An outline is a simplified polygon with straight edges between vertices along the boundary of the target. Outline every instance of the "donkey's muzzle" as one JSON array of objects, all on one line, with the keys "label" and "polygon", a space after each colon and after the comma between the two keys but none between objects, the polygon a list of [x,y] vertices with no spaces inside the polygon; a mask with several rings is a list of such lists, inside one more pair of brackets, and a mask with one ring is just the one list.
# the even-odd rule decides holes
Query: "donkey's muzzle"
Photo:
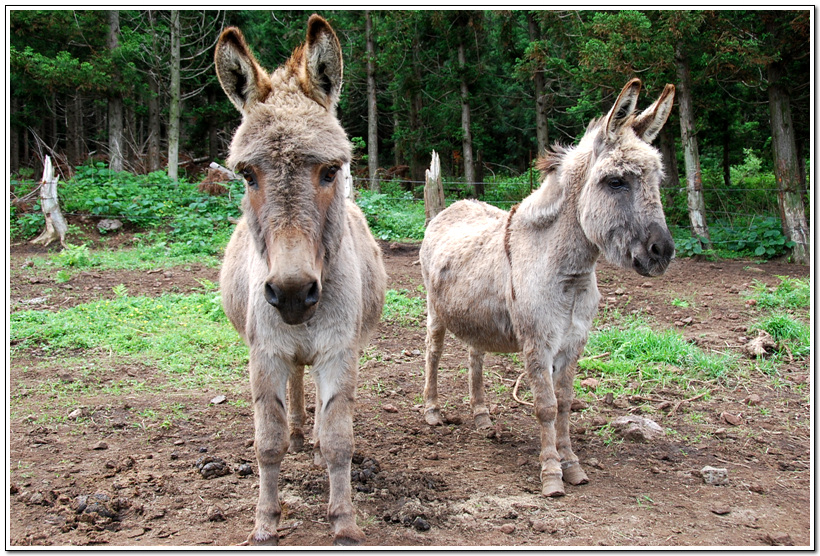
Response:
[{"label": "donkey's muzzle", "polygon": [[306,283],[290,283],[279,285],[272,282],[266,282],[264,289],[264,295],[267,302],[278,310],[285,324],[294,325],[304,323],[312,317],[321,295],[320,287],[317,281],[311,281]]},{"label": "donkey's muzzle", "polygon": [[656,276],[664,273],[674,256],[675,250],[674,241],[667,227],[653,222],[649,227],[649,233],[647,239],[639,253],[633,256],[633,267],[636,272],[644,276]]}]

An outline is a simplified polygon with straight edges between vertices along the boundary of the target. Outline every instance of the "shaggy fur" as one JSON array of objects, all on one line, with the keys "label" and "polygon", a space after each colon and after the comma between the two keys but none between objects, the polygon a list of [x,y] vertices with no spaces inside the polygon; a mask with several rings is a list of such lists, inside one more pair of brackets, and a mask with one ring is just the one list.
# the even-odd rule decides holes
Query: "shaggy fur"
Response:
[{"label": "shaggy fur", "polygon": [[649,144],[665,122],[673,103],[674,87],[668,84],[657,102],[638,116],[633,113],[641,85],[637,78],[626,85],[608,115],[591,123],[577,148],[556,148],[541,160],[542,185],[509,213],[480,202],[464,201],[453,204],[430,221],[420,252],[428,309],[425,372],[425,418],[430,425],[443,424],[437,397],[437,370],[444,337],[448,329],[470,346],[470,400],[477,428],[492,426],[484,396],[482,369],[484,352],[522,352],[541,431],[541,476],[544,496],[564,495],[562,479],[574,485],[589,481],[570,446],[569,415],[576,362],[584,347],[600,299],[594,267],[601,253],[611,262],[649,276],[662,275],[674,254],[674,243],[667,229],[658,190],[662,175],[660,153]]},{"label": "shaggy fur", "polygon": [[256,454],[259,466],[260,491],[254,528],[248,539],[248,544],[276,544],[281,508],[277,485],[280,466],[286,451],[302,449],[305,418],[303,387],[304,367],[308,365],[316,384],[317,398],[313,438],[316,463],[326,462],[330,481],[328,517],[333,526],[335,544],[357,544],[365,540],[351,503],[350,468],[354,446],[352,419],[359,355],[380,319],[387,280],[380,252],[357,205],[346,199],[340,168],[351,160],[351,146],[334,113],[342,81],[342,58],[338,38],[324,19],[315,15],[309,19],[306,42],[270,76],[258,65],[237,28],[225,29],[215,51],[216,70],[225,92],[244,117],[231,143],[228,165],[245,177],[248,189],[242,203],[243,215],[227,247],[220,279],[225,312],[250,348],[249,368],[254,410]]}]

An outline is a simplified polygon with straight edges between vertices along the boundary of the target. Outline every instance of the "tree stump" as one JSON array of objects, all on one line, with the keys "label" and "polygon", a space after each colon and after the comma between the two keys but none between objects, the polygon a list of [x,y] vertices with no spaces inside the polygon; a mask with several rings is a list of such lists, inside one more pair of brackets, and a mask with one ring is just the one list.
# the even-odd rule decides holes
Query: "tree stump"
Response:
[{"label": "tree stump", "polygon": [[67,230],[67,224],[60,210],[57,193],[57,186],[58,180],[54,173],[53,165],[50,157],[46,155],[45,160],[43,176],[40,185],[40,191],[41,205],[45,218],[45,228],[41,234],[30,243],[35,244],[41,244],[44,246],[48,246],[54,241],[59,239],[62,246],[65,247],[65,237]]},{"label": "tree stump", "polygon": [[441,175],[439,154],[432,150],[432,155],[430,168],[426,170],[425,175],[424,197],[425,211],[425,226],[440,212],[445,208],[445,200]]}]

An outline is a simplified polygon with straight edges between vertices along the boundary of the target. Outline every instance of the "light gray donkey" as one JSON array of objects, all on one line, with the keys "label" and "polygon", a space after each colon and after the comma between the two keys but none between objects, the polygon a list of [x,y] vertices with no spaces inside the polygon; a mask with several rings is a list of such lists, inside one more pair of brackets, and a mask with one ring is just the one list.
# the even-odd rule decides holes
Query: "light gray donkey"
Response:
[{"label": "light gray donkey", "polygon": [[242,202],[243,215],[228,245],[220,278],[225,313],[250,347],[249,369],[254,411],[256,454],[259,468],[260,490],[254,527],[246,544],[277,544],[277,527],[281,512],[277,484],[281,462],[288,451],[302,448],[305,414],[303,388],[304,367],[309,364],[317,392],[313,438],[316,464],[327,463],[330,487],[328,517],[334,528],[334,544],[358,544],[364,540],[351,500],[350,471],[354,445],[352,420],[359,353],[379,321],[384,300],[386,275],[379,250],[358,207],[346,199],[340,167],[351,159],[351,146],[335,115],[341,89],[343,64],[339,41],[328,22],[314,14],[308,21],[306,41],[285,64],[269,75],[256,61],[238,28],[228,28],[222,33],[215,52],[216,71],[224,91],[243,116],[233,138],[227,163],[245,178],[248,187]]},{"label": "light gray donkey", "polygon": [[664,273],[674,254],[674,243],[666,225],[659,193],[662,170],[660,153],[650,144],[665,122],[673,105],[674,87],[667,84],[659,99],[640,115],[634,112],[641,84],[637,78],[626,84],[607,116],[591,122],[583,139],[574,149],[555,147],[538,162],[544,178],[540,187],[508,212],[477,201],[459,201],[436,216],[427,228],[420,255],[428,308],[424,394],[426,421],[433,426],[443,424],[437,397],[437,371],[445,334],[448,329],[470,346],[470,401],[477,428],[492,426],[484,396],[482,369],[484,352],[522,352],[541,433],[540,460],[543,496],[564,496],[562,479],[575,486],[589,481],[570,445],[569,417],[576,363],[584,347],[599,302],[595,266],[601,252],[612,263],[650,277]]}]

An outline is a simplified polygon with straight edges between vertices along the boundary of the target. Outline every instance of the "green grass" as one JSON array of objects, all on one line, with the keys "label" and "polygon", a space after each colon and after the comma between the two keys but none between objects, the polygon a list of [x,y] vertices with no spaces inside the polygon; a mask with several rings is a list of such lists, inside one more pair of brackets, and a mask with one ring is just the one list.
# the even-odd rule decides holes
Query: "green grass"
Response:
[{"label": "green grass", "polygon": [[46,311],[22,311],[11,315],[10,338],[13,344],[12,355],[35,346],[48,356],[69,356],[78,351],[88,353],[91,358],[94,353],[123,357],[123,362],[135,362],[154,367],[165,373],[167,381],[188,387],[197,387],[228,383],[244,378],[248,354],[247,349],[225,317],[218,293],[205,293],[188,295],[166,294],[156,298],[131,297],[121,290],[119,297],[80,305],[54,313]]},{"label": "green grass", "polygon": [[[674,330],[654,331],[638,317],[629,317],[591,334],[585,350],[586,357],[579,360],[579,368],[588,371],[595,371],[603,375],[604,379],[598,391],[604,392],[608,389],[617,393],[637,393],[657,387],[662,388],[672,384],[684,387],[693,379],[719,379],[724,377],[737,366],[736,359],[728,356],[709,355],[685,339]],[[604,353],[610,354],[597,360],[590,357]],[[627,386],[637,383],[637,388]]]},{"label": "green grass", "polygon": [[426,308],[426,298],[411,296],[407,289],[397,290],[389,289],[386,293],[385,303],[383,311],[382,320],[388,322],[394,323],[404,327],[411,326],[422,326],[424,323]]},{"label": "green grass", "polygon": [[758,307],[766,309],[795,309],[810,308],[810,298],[809,279],[793,278],[778,276],[780,282],[777,286],[770,288],[765,283],[756,280],[753,285],[751,294],[746,297],[755,300]]},{"label": "green grass", "polygon": [[789,353],[793,356],[798,357],[806,355],[810,352],[810,327],[785,313],[775,312],[757,321],[748,329],[751,334],[759,330],[763,330],[770,334],[777,345],[777,352],[782,355]]}]

